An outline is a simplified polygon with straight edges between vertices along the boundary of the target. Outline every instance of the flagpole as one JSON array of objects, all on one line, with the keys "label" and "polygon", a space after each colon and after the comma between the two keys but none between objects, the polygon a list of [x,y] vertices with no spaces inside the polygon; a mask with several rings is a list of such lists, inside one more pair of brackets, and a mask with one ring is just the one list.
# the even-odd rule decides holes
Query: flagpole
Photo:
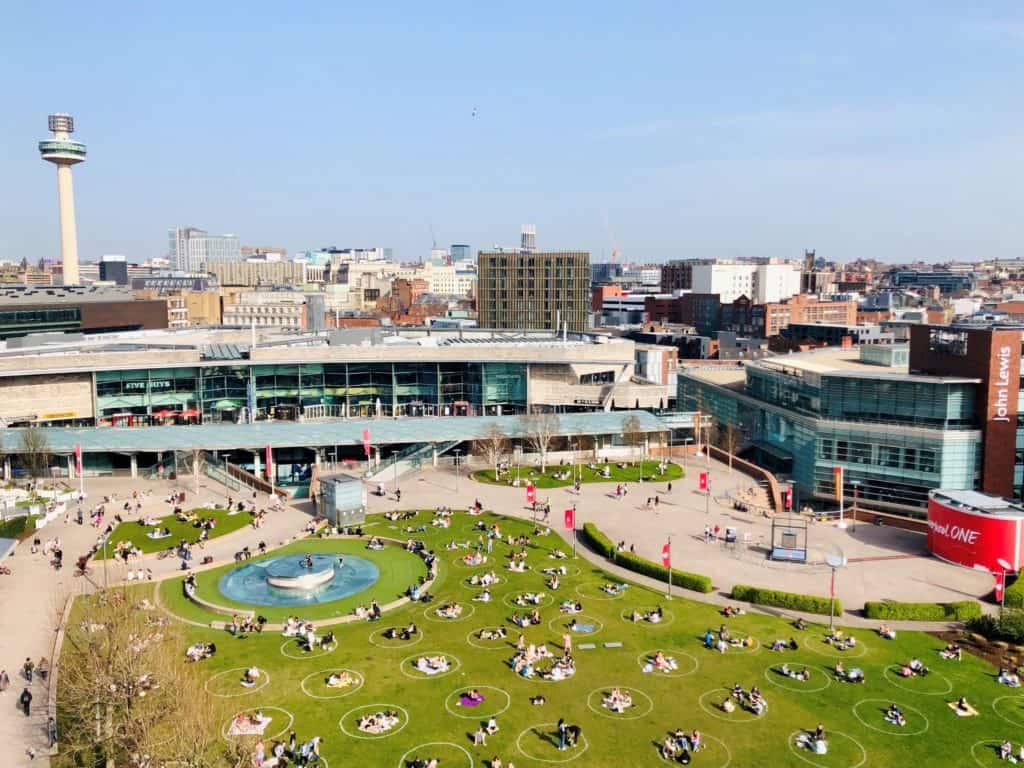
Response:
[{"label": "flagpole", "polygon": [[668,575],[668,590],[667,599],[672,600],[672,575],[671,552],[671,533],[668,536],[668,563],[667,567]]}]

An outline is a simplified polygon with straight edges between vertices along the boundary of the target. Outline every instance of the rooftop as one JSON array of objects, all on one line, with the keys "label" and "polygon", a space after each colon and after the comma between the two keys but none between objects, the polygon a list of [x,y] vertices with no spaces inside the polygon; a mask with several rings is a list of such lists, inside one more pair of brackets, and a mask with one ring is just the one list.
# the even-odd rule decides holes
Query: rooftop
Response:
[{"label": "rooftop", "polygon": [[1020,503],[998,496],[971,490],[939,490],[930,491],[929,496],[937,501],[970,513],[994,516],[1024,517],[1024,506]]}]

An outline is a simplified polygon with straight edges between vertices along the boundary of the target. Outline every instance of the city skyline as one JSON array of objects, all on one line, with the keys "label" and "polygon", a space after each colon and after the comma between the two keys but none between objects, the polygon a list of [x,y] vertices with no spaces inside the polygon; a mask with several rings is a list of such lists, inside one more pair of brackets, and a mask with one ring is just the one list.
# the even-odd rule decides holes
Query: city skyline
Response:
[{"label": "city skyline", "polygon": [[[379,244],[393,249],[398,260],[417,260],[437,243],[472,243],[474,251],[515,243],[521,222],[536,223],[540,249],[587,249],[598,262],[619,248],[625,261],[652,262],[676,258],[799,257],[807,246],[828,260],[934,261],[1022,256],[1014,209],[1024,145],[1016,134],[1022,111],[1016,93],[1024,49],[1024,16],[1013,4],[994,2],[966,9],[951,3],[860,8],[855,18],[827,9],[773,9],[770,18],[751,3],[725,13],[663,4],[626,17],[599,6],[517,7],[517,17],[468,6],[443,18],[409,5],[403,13],[317,7],[282,23],[267,6],[246,15],[195,6],[81,18],[79,33],[69,37],[41,24],[48,8],[12,10],[0,60],[11,77],[5,118],[0,124],[0,190],[8,204],[0,212],[0,260],[59,258],[60,246],[52,179],[33,150],[45,114],[74,113],[92,158],[76,177],[80,260],[121,252],[133,262],[166,255],[166,228],[188,222],[252,242],[279,242],[292,252],[327,245]],[[324,152],[317,136],[336,146]]]}]

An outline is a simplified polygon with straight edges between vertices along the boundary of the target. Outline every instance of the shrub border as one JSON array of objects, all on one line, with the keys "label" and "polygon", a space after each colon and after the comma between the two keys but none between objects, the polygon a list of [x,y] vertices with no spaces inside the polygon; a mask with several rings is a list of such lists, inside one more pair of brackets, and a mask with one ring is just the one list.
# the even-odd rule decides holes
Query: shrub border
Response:
[{"label": "shrub border", "polygon": [[[584,523],[581,532],[581,536],[586,544],[592,549],[606,558],[628,570],[643,575],[648,576],[667,583],[669,578],[668,568],[628,552],[616,552],[615,544],[592,523]],[[714,590],[710,577],[683,571],[673,568],[671,572],[672,585],[705,594]]]}]

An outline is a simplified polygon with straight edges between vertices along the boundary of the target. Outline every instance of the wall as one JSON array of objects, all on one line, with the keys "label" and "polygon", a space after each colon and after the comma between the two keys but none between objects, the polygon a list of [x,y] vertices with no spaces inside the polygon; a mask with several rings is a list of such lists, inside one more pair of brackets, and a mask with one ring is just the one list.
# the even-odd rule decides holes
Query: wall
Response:
[{"label": "wall", "polygon": [[44,420],[87,419],[93,417],[92,378],[90,373],[33,375],[8,378],[0,378],[0,418],[19,418],[27,416],[35,416]]}]

